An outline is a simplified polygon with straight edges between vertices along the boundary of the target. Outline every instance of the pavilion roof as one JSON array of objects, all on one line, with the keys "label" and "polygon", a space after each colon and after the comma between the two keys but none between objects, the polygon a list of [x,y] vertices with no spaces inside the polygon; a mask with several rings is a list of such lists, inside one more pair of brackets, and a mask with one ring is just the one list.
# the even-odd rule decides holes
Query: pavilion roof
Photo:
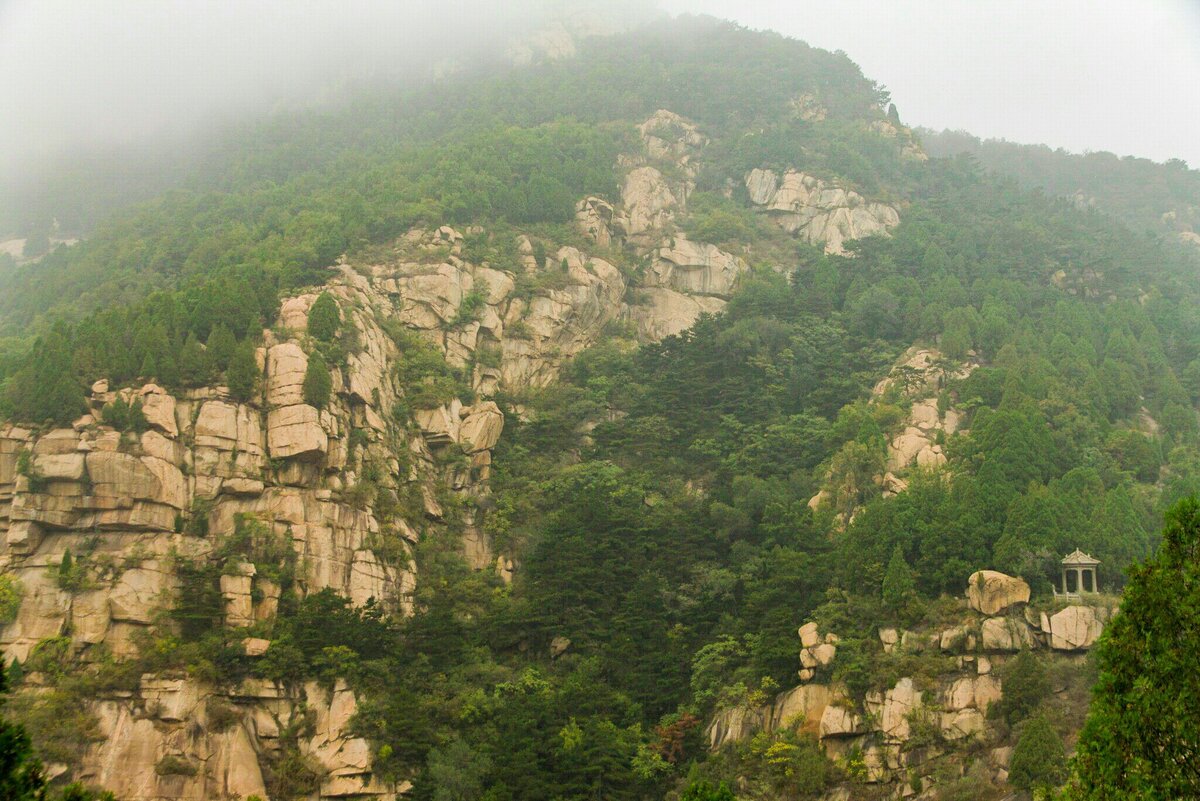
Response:
[{"label": "pavilion roof", "polygon": [[1100,560],[1096,559],[1090,555],[1083,552],[1077,548],[1076,550],[1062,559],[1062,564],[1070,566],[1094,566],[1100,564]]}]

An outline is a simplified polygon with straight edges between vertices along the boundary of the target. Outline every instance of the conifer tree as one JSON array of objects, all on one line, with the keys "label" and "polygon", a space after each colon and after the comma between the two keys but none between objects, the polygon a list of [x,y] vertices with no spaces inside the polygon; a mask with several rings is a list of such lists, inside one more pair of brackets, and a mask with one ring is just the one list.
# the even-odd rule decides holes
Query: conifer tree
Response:
[{"label": "conifer tree", "polygon": [[914,574],[906,560],[901,545],[897,542],[890,559],[882,583],[882,600],[888,609],[897,612],[902,611],[914,597],[916,593],[916,584]]},{"label": "conifer tree", "polygon": [[307,326],[308,333],[316,339],[323,342],[332,341],[336,335],[341,324],[341,318],[338,306],[332,295],[324,291],[313,303],[309,311]]},{"label": "conifer tree", "polygon": [[324,407],[329,401],[332,388],[332,378],[328,366],[320,353],[314,352],[309,358],[305,375],[302,386],[302,391],[304,402],[319,409]]},{"label": "conifer tree", "polygon": [[1064,745],[1061,738],[1045,716],[1039,714],[1029,719],[1023,725],[1011,758],[1009,781],[1016,787],[1027,792],[1038,790],[1051,790],[1062,784],[1066,777]]},{"label": "conifer tree", "polygon": [[1074,759],[1074,797],[1088,801],[1107,799],[1171,799],[1200,797],[1200,683],[1195,666],[1200,663],[1200,501],[1188,496],[1167,511],[1162,545],[1155,556],[1130,571],[1120,610],[1106,628],[1096,653],[1100,673]]},{"label": "conifer tree", "polygon": [[217,371],[223,373],[228,369],[237,345],[237,341],[229,328],[222,323],[218,323],[212,328],[207,341],[207,352],[212,368]]},{"label": "conifer tree", "polygon": [[258,367],[253,344],[248,339],[236,346],[231,357],[226,376],[226,383],[232,397],[241,402],[249,401],[253,396],[260,378],[260,371]]},{"label": "conifer tree", "polygon": [[209,383],[212,377],[212,367],[207,352],[200,344],[194,333],[189,333],[179,356],[179,372],[180,384],[185,387],[198,387]]}]

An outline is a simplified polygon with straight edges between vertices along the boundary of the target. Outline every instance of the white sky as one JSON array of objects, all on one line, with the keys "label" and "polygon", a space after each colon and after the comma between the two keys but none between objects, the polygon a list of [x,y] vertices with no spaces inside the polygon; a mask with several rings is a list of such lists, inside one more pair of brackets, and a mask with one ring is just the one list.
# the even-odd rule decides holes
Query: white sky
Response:
[{"label": "white sky", "polygon": [[662,0],[667,11],[702,13],[733,19],[750,28],[769,28],[829,50],[845,50],[870,78],[888,87],[906,124],[966,130],[978,136],[1063,147],[1073,151],[1102,150],[1163,160],[1182,157],[1194,168],[1200,168],[1200,0],[735,0]]}]

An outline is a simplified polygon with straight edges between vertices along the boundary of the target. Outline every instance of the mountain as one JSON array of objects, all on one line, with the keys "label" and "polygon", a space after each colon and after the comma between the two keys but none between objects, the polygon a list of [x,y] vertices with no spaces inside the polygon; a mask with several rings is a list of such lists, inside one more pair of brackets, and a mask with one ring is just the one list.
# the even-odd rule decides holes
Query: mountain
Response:
[{"label": "mountain", "polygon": [[972,154],[985,168],[1016,178],[1022,186],[1041,189],[1053,195],[1066,197],[1082,208],[1096,208],[1119,218],[1134,228],[1144,228],[1200,246],[1200,208],[1195,204],[1200,192],[1200,173],[1178,159],[1159,164],[1147,159],[1117,156],[1107,152],[1074,154],[1040,145],[1027,145],[1001,140],[983,140],[961,131],[922,131],[919,136],[930,155],[948,157],[961,153]]},{"label": "mountain", "polygon": [[[1112,617],[1127,567],[1155,551],[1165,508],[1200,487],[1200,330],[1195,317],[1200,250],[1141,230],[1125,211],[1086,209],[961,157],[934,158],[848,57],[712,20],[686,18],[573,42],[574,55],[451,75],[416,89],[382,91],[231,134],[210,174],[89,229],[82,242],[0,268],[0,591],[0,635],[14,689],[6,714],[23,723],[55,775],[112,790],[119,798],[709,799],[994,798],[1063,781],[1096,675],[1086,655]],[[1099,561],[1099,587],[1062,586],[1062,557],[1078,550]]]}]

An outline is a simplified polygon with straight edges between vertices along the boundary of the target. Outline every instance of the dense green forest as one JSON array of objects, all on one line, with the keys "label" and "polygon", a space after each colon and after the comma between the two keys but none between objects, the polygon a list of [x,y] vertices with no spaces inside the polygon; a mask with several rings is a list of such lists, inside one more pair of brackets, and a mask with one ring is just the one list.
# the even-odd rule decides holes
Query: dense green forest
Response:
[{"label": "dense green forest", "polygon": [[1093,206],[1123,220],[1128,224],[1161,232],[1200,231],[1200,207],[1196,204],[1200,191],[1200,172],[1177,159],[1160,164],[1144,158],[1122,157],[1106,152],[1075,154],[1041,145],[1031,145],[993,139],[984,140],[962,131],[923,131],[920,136],[930,156],[948,157],[963,153],[970,153],[987,169],[1013,177],[1024,187],[1041,189],[1050,194],[1075,198],[1083,206]]},{"label": "dense green forest", "polygon": [[[377,745],[376,769],[389,779],[414,779],[413,799],[568,799],[733,798],[721,784],[755,776],[739,798],[812,798],[846,774],[810,739],[788,732],[710,756],[701,725],[718,708],[763,700],[796,682],[798,625],[817,619],[843,637],[835,673],[858,701],[891,678],[872,667],[880,624],[913,624],[982,567],[1020,575],[1045,596],[1062,554],[1079,547],[1102,559],[1105,587],[1120,589],[1127,568],[1155,553],[1164,510],[1200,488],[1200,255],[1149,232],[1163,202],[1197,198],[1196,173],[1170,164],[1143,176],[1137,163],[1106,171],[1094,157],[1045,156],[1054,171],[987,154],[913,161],[867,124],[886,118],[887,96],[847,58],[729,25],[691,19],[584,45],[577,59],[359,100],[334,111],[296,115],[231,135],[181,187],[105,220],[83,203],[70,223],[89,232],[85,242],[0,273],[0,416],[33,424],[68,424],[81,413],[84,386],[101,377],[119,385],[153,379],[172,389],[205,386],[223,375],[235,396],[249,397],[257,377],[253,349],[286,291],[322,283],[336,259],[394,239],[415,225],[481,224],[500,237],[561,234],[585,194],[618,200],[618,155],[632,146],[635,124],[661,107],[693,119],[710,140],[685,228],[746,254],[753,267],[724,311],[665,341],[640,346],[619,332],[577,357],[553,387],[498,397],[510,423],[496,451],[493,497],[480,516],[497,549],[520,559],[513,585],[466,566],[454,517],[418,545],[415,614],[401,620],[323,592],[284,606],[268,656],[252,663],[224,640],[203,597],[185,597],[176,611],[183,633],[174,653],[150,656],[138,669],[189,668],[222,682],[253,674],[286,682],[347,677],[363,698],[356,726]],[[741,191],[721,192],[758,166],[803,168],[904,206],[893,236],[859,240],[841,257],[768,231]],[[878,474],[911,400],[870,391],[910,345],[936,346],[951,363],[974,359],[980,367],[939,387],[939,404],[965,410],[968,433],[946,437],[947,466],[914,476],[907,491],[890,498],[864,477]],[[853,486],[844,523],[807,501],[828,485]],[[824,121],[797,118],[788,101],[812,92],[829,108]],[[1112,216],[1057,199],[1076,178]],[[323,406],[329,377],[318,372],[304,394]],[[568,652],[551,659],[555,639],[570,640]],[[751,246],[769,242],[770,264]],[[1029,190],[1035,170],[1047,192]]]}]

